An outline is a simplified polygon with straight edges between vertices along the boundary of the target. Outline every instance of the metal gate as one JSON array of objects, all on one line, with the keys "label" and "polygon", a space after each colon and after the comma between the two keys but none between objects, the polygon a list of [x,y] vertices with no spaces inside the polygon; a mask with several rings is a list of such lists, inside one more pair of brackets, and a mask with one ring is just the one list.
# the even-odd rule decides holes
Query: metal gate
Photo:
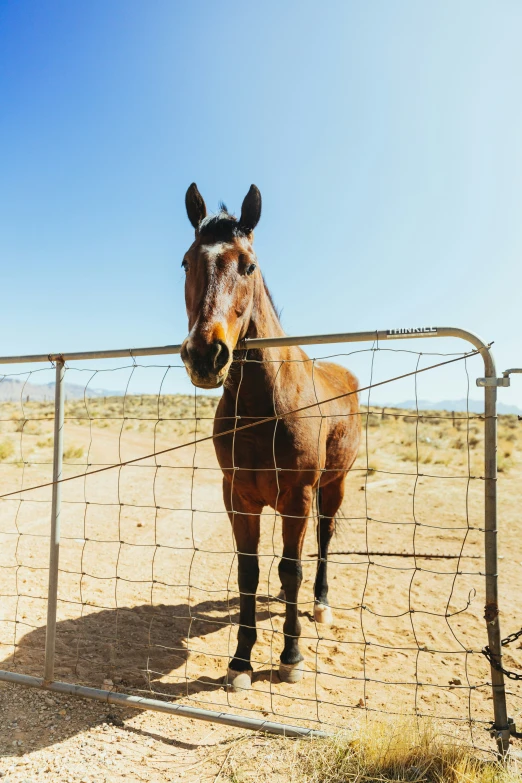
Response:
[{"label": "metal gate", "polygon": [[[10,671],[0,671],[0,680],[83,697],[141,710],[155,710],[228,725],[290,736],[325,736],[322,728],[312,728],[219,710],[203,708],[114,691],[111,687],[101,689],[55,680],[55,657],[58,592],[61,500],[63,481],[70,481],[63,474],[63,441],[65,401],[64,382],[67,362],[88,360],[148,357],[179,354],[181,345],[171,345],[163,347],[121,350],[78,352],[59,354],[7,357],[0,358],[0,364],[54,363],[56,375],[54,411],[52,494],[50,548],[44,669],[41,677]],[[392,341],[425,338],[455,337],[468,342],[484,360],[484,376],[476,381],[484,389],[485,408],[484,425],[484,493],[485,615],[488,647],[497,663],[502,662],[502,652],[499,613],[497,565],[497,386],[508,385],[507,379],[498,379],[491,350],[478,336],[464,330],[447,327],[410,328],[335,334],[246,340],[243,347],[259,349],[288,346],[321,345],[339,343],[369,343],[378,349]],[[493,734],[501,751],[506,753],[513,726],[508,717],[503,673],[496,667],[491,667],[491,680],[493,707]],[[122,462],[105,466],[103,470],[127,463]],[[22,492],[34,491],[34,487],[25,487]],[[1,496],[18,495],[19,490]],[[366,421],[371,413],[368,406]]]}]

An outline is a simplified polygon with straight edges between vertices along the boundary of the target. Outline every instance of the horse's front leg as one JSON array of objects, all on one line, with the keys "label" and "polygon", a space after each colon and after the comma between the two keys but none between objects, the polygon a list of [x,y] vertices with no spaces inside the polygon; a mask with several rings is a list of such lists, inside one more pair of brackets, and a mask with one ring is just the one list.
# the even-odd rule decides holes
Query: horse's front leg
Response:
[{"label": "horse's front leg", "polygon": [[312,501],[312,487],[304,487],[293,492],[291,497],[284,497],[279,509],[283,519],[283,555],[279,564],[279,574],[286,604],[286,614],[283,628],[284,636],[284,648],[280,658],[279,675],[282,681],[291,683],[299,681],[303,675],[303,657],[299,648],[299,639],[301,631],[301,627],[298,616],[298,595],[302,580],[301,554]]},{"label": "horse's front leg", "polygon": [[240,607],[240,617],[236,652],[229,665],[226,682],[230,689],[236,691],[250,688],[252,676],[251,652],[257,638],[256,625],[256,595],[259,579],[258,551],[260,531],[260,516],[261,508],[253,506],[236,493],[225,479],[223,487],[225,504],[232,526],[235,540],[238,563],[238,580]]}]

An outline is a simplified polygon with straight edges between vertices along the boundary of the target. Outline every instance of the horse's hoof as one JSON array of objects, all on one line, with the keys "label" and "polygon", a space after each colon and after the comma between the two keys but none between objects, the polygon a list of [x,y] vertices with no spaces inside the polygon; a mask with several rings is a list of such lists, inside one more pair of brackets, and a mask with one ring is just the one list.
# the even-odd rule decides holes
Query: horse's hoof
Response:
[{"label": "horse's hoof", "polygon": [[228,668],[226,678],[224,683],[228,690],[233,692],[237,692],[251,689],[252,671],[245,671],[241,672]]},{"label": "horse's hoof", "polygon": [[331,625],[333,621],[333,616],[331,608],[327,604],[319,603],[320,602],[314,604],[314,618],[315,622],[327,625]]},{"label": "horse's hoof", "polygon": [[282,682],[293,683],[300,681],[303,677],[304,665],[304,661],[300,661],[295,664],[285,664],[280,661],[279,668],[279,677]]}]

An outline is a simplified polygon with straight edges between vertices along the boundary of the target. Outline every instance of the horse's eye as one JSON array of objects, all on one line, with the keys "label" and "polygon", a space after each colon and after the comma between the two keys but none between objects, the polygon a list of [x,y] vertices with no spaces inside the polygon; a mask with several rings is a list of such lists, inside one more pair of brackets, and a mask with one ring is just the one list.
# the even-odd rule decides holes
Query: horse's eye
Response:
[{"label": "horse's eye", "polygon": [[181,266],[183,267],[186,272],[188,267],[188,262],[185,258],[182,262]]},{"label": "horse's eye", "polygon": [[246,271],[247,275],[251,275],[255,270],[256,269],[256,265],[255,264],[251,264],[247,269]]}]

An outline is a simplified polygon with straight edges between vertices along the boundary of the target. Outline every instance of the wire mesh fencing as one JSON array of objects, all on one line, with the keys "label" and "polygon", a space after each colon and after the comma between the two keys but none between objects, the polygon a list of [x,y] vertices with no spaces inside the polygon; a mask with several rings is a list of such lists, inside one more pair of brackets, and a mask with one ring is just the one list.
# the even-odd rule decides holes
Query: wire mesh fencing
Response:
[{"label": "wire mesh fencing", "polygon": [[[450,724],[480,747],[489,745],[485,730],[492,724],[491,671],[482,651],[487,641],[484,618],[486,566],[484,560],[484,413],[473,408],[469,390],[480,370],[481,356],[429,354],[375,344],[361,350],[322,350],[322,357],[355,369],[359,377],[362,438],[357,460],[349,473],[328,560],[332,625],[315,623],[313,586],[318,562],[316,505],[309,520],[302,556],[303,580],[298,603],[305,666],[303,680],[292,685],[278,680],[286,603],[280,599],[281,518],[270,508],[263,509],[259,550],[260,576],[257,597],[257,641],[253,649],[253,689],[234,694],[222,682],[235,649],[239,618],[237,551],[222,494],[222,477],[211,436],[219,398],[194,389],[186,394],[185,370],[177,357],[120,360],[119,364],[72,362],[66,363],[60,549],[54,679],[223,712],[280,721],[289,725],[334,730],[373,714],[425,716]],[[0,669],[40,677],[44,668],[49,569],[49,526],[52,486],[53,462],[54,388],[45,385],[52,367],[5,375],[0,383],[2,435],[0,441]],[[461,383],[464,410],[429,410],[421,400],[437,374],[451,372]],[[505,475],[516,465],[517,417],[500,417],[500,469]],[[409,408],[386,404],[387,386],[380,381],[399,373],[391,368],[408,373]],[[520,712],[522,689],[514,682],[509,691],[513,716]],[[507,591],[502,606],[507,616],[516,615],[516,597]],[[521,581],[511,563],[503,562],[507,580]],[[421,374],[424,367],[451,359],[460,360]],[[326,416],[317,406],[301,415]],[[274,464],[262,470],[281,471],[275,455]]]}]

